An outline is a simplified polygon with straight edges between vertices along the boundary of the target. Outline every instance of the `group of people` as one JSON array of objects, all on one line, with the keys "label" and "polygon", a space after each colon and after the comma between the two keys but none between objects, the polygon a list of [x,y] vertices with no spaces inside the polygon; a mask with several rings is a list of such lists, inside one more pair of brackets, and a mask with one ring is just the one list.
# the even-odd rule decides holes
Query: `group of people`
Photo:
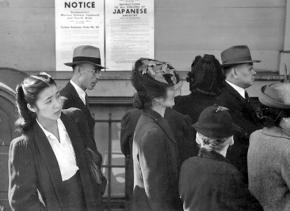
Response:
[{"label": "group of people", "polygon": [[257,102],[248,96],[246,89],[253,85],[255,76],[253,64],[261,61],[252,59],[248,46],[241,45],[231,47],[221,52],[221,63],[212,55],[196,56],[187,77],[191,94],[184,96],[176,96],[180,87],[180,79],[174,67],[166,62],[145,58],[141,58],[135,62],[132,72],[132,84],[136,90],[133,104],[135,108],[128,111],[121,120],[121,148],[126,158],[127,196],[133,211],[152,210],[223,211],[248,210],[285,211],[290,209],[289,195],[290,191],[290,150],[290,84],[286,82],[279,82],[263,86],[259,91],[259,97]]},{"label": "group of people", "polygon": [[[121,149],[126,157],[126,188],[131,210],[179,211],[177,210],[210,211],[267,210],[271,211],[290,210],[290,97],[290,84],[281,82],[263,86],[259,94],[259,102],[254,105],[246,90],[254,83],[253,63],[260,62],[252,59],[248,46],[232,46],[221,53],[221,63],[212,55],[197,56],[194,60],[187,78],[191,94],[184,96],[176,96],[181,87],[181,80],[174,67],[169,63],[148,58],[139,58],[133,66],[131,82],[137,92],[134,96],[133,108],[124,115],[121,124]],[[19,117],[16,124],[20,136],[11,141],[9,152],[9,203],[13,211],[34,211],[38,210],[65,211],[84,211],[103,210],[102,196],[105,190],[107,181],[101,172],[102,157],[97,148],[94,133],[94,119],[90,112],[86,91],[94,88],[100,76],[102,69],[99,48],[85,44],[74,49],[72,62],[65,63],[73,69],[72,78],[62,90],[58,89],[52,77],[45,73],[27,76],[16,88],[16,103]]]}]

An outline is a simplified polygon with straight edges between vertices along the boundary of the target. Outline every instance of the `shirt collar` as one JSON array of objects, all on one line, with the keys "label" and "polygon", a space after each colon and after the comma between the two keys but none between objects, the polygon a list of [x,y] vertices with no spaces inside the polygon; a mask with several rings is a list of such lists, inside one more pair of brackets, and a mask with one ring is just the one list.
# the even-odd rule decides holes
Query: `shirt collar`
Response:
[{"label": "shirt collar", "polygon": [[245,99],[246,98],[246,94],[244,93],[246,93],[245,89],[242,88],[226,80],[227,83],[233,88]]},{"label": "shirt collar", "polygon": [[[54,134],[53,134],[49,131],[45,129],[41,123],[36,119],[36,121],[40,127],[43,131],[46,137],[51,138],[57,139]],[[57,125],[59,133],[60,140],[62,137],[61,138],[62,134],[61,134],[64,128],[65,128],[63,124],[63,123],[60,118],[58,119],[57,120]]]},{"label": "shirt collar", "polygon": [[86,92],[75,83],[71,80],[70,81],[71,85],[74,87],[77,93],[83,102],[85,105],[86,103],[86,99],[85,101],[86,93]]}]

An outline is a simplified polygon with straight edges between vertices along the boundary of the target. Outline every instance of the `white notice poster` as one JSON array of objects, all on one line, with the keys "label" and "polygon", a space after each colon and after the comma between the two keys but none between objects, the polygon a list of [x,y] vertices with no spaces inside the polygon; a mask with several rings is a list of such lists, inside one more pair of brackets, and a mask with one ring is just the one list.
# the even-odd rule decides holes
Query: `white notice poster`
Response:
[{"label": "white notice poster", "polygon": [[81,45],[93,45],[100,48],[102,63],[104,66],[104,0],[55,0],[55,18],[56,40],[56,71],[71,70],[71,68],[64,65],[64,63],[72,61],[72,56],[73,50],[76,46]]},{"label": "white notice poster", "polygon": [[106,14],[106,64],[109,70],[131,70],[135,60],[141,57],[147,57],[154,58],[154,0],[110,0],[106,2],[105,8]]}]

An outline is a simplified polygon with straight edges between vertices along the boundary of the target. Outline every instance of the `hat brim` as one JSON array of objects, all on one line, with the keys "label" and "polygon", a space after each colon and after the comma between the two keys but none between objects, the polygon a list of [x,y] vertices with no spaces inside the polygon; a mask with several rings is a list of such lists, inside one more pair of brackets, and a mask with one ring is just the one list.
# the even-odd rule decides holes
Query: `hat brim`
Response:
[{"label": "hat brim", "polygon": [[262,61],[260,60],[246,60],[244,61],[240,61],[234,62],[224,63],[220,65],[223,67],[225,67],[233,65],[245,64],[252,63],[259,63]]},{"label": "hat brim", "polygon": [[290,109],[290,105],[284,104],[279,102],[265,94],[264,91],[265,86],[262,86],[259,90],[259,99],[260,103],[261,103],[266,106],[277,108],[284,109]]},{"label": "hat brim", "polygon": [[67,66],[68,66],[72,67],[76,65],[86,63],[91,64],[101,69],[108,69],[106,67],[102,66],[99,64],[94,63],[89,61],[83,61],[79,62],[75,62],[63,63]]},{"label": "hat brim", "polygon": [[241,128],[237,125],[233,123],[230,129],[227,128],[226,130],[222,131],[220,129],[216,130],[218,129],[207,128],[199,124],[199,122],[197,122],[191,126],[194,127],[196,131],[207,137],[212,138],[226,138],[232,136],[236,133],[241,131]]}]

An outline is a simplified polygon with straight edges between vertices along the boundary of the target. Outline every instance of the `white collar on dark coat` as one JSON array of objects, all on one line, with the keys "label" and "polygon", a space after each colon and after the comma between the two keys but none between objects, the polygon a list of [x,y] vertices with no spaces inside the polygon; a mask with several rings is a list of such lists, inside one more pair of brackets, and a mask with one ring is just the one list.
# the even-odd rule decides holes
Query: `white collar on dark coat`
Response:
[{"label": "white collar on dark coat", "polygon": [[86,95],[86,92],[82,89],[75,83],[71,80],[70,81],[71,85],[74,87],[78,95],[84,104],[86,105],[86,101],[85,99]]},{"label": "white collar on dark coat", "polygon": [[233,88],[245,99],[246,97],[246,93],[245,89],[242,88],[226,80],[227,83]]}]

